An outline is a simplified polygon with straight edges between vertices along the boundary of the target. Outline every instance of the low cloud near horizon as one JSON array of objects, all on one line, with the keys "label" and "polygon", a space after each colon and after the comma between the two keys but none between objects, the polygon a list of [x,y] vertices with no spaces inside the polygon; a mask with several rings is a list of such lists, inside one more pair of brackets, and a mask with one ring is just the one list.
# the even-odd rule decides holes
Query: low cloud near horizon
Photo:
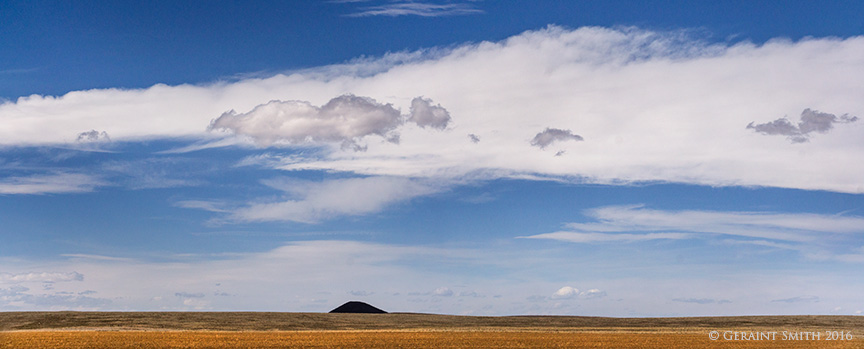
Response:
[{"label": "low cloud near horizon", "polygon": [[[106,256],[78,256],[67,260],[41,261],[16,260],[3,262],[8,273],[0,275],[0,310],[111,310],[118,311],[141,310],[181,311],[188,310],[223,310],[324,312],[344,303],[348,297],[362,300],[388,311],[489,315],[533,314],[572,314],[612,316],[698,314],[706,307],[715,307],[713,315],[731,315],[758,312],[781,314],[792,312],[819,312],[839,304],[853,311],[860,308],[859,298],[861,282],[853,278],[855,271],[812,276],[806,270],[771,274],[736,274],[728,269],[717,269],[700,265],[679,265],[675,270],[683,273],[657,277],[598,278],[588,271],[597,267],[593,258],[562,263],[560,258],[573,255],[558,249],[539,250],[516,247],[511,250],[468,249],[330,240],[315,241],[295,241],[260,252],[226,254],[208,258],[202,255],[161,256],[156,260],[120,260]],[[630,256],[621,261],[621,265],[603,265],[604,270],[640,264],[641,268],[668,268],[654,260],[641,260],[646,256]],[[545,279],[546,273],[580,281],[573,283]],[[748,287],[729,287],[729,277]],[[584,290],[572,285],[584,285],[592,288]],[[462,302],[470,296],[473,302]]]}]

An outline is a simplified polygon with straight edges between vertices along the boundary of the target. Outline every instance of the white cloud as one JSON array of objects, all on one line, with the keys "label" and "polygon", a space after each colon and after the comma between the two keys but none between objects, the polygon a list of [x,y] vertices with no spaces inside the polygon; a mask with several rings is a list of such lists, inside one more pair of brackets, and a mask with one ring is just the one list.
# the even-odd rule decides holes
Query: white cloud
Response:
[{"label": "white cloud", "polygon": [[222,202],[213,201],[195,200],[185,200],[183,201],[174,202],[174,206],[184,208],[195,209],[199,209],[207,211],[224,213],[227,212],[231,212],[225,208],[226,204]]},{"label": "white cloud", "polygon": [[0,283],[13,283],[34,282],[53,283],[57,282],[80,281],[84,279],[83,275],[77,272],[29,272],[25,273],[20,273],[16,274],[6,273],[0,273]]},{"label": "white cloud", "polygon": [[[113,300],[98,306],[102,309],[126,310],[135,309],[220,309],[326,311],[347,300],[348,295],[364,295],[371,304],[389,309],[406,309],[405,299],[391,296],[398,287],[433,289],[440,299],[453,299],[454,291],[437,286],[445,279],[461,273],[451,270],[457,264],[463,270],[474,268],[487,252],[480,251],[380,244],[350,241],[302,241],[291,243],[260,253],[232,253],[215,259],[183,257],[183,261],[153,262],[127,259],[119,260],[83,259],[46,263],[55,267],[74,268],[88,277],[80,282],[56,284],[52,292],[19,287],[19,279],[34,282],[61,281],[61,277],[67,279],[75,279],[73,274],[25,272],[2,274],[4,278],[13,279],[11,288],[0,288],[0,309],[62,309],[62,304],[48,304],[47,300],[57,292],[68,294],[91,294],[94,290],[105,299]],[[27,266],[18,261],[4,261],[4,269],[13,270],[47,264],[42,261]],[[46,299],[42,303],[21,301],[25,295],[29,300]],[[235,297],[212,297],[214,293],[237,295]],[[435,268],[420,267],[412,263],[425,265],[439,264]],[[322,301],[315,304],[311,299]]]},{"label": "white cloud", "polygon": [[580,293],[580,296],[586,299],[596,299],[605,297],[607,294],[606,292],[599,289],[590,289],[588,290]]},{"label": "white cloud", "polygon": [[52,174],[39,174],[22,177],[8,177],[0,180],[0,194],[49,194],[80,193],[93,191],[96,187],[106,185],[106,183],[94,176],[81,173],[67,173],[61,172]]},{"label": "white cloud", "polygon": [[579,295],[579,290],[575,288],[568,286],[564,286],[556,291],[552,296],[551,298],[556,299],[567,299],[575,297]]},{"label": "white cloud", "polygon": [[445,297],[449,297],[453,296],[454,292],[450,289],[446,287],[439,287],[432,292],[433,295],[438,296]]},{"label": "white cloud", "polygon": [[269,146],[275,143],[294,144],[336,142],[355,145],[358,140],[369,135],[378,135],[385,138],[403,122],[400,112],[390,104],[381,104],[370,98],[347,95],[343,95],[332,99],[320,108],[303,101],[273,101],[256,107],[248,113],[237,114],[234,110],[224,113],[209,126],[215,130],[224,129],[231,130],[237,134],[251,137],[258,145]]},{"label": "white cloud", "polygon": [[[110,260],[76,258],[65,260],[29,260],[2,258],[3,269],[12,275],[75,271],[86,276],[81,281],[53,283],[54,290],[41,289],[44,280],[0,285],[0,310],[182,310],[203,309],[245,311],[327,311],[355,297],[350,291],[363,290],[365,302],[389,311],[490,315],[539,314],[567,314],[602,316],[693,316],[703,314],[704,304],[669,300],[705,299],[728,300],[713,315],[743,315],[755,312],[778,314],[823,314],[838,306],[853,311],[860,308],[861,273],[855,268],[837,268],[814,274],[807,268],[784,269],[782,273],[766,273],[740,264],[744,271],[726,264],[685,263],[663,264],[661,256],[668,251],[647,251],[618,262],[602,259],[603,254],[587,249],[578,255],[559,249],[539,250],[520,245],[509,250],[400,245],[353,241],[296,241],[266,251],[217,255],[186,255],[174,259],[160,254],[154,262],[142,258]],[[566,278],[591,287],[576,292],[575,284],[559,281]],[[555,292],[570,299],[553,299]],[[795,295],[813,295],[819,302],[806,297]]]},{"label": "white cloud", "polygon": [[609,206],[588,210],[584,214],[597,220],[597,223],[571,223],[566,225],[570,228],[583,231],[611,232],[634,231],[655,231],[659,230],[713,233],[791,241],[810,241],[817,240],[825,233],[839,233],[843,234],[864,233],[864,218],[856,216],[823,215],[806,213],[787,213],[720,211],[703,211],[693,210],[671,211],[655,210],[637,206]]},{"label": "white cloud", "polygon": [[[258,146],[287,145],[320,145],[328,143],[341,143],[341,148],[364,152],[368,148],[358,143],[366,136],[377,135],[392,143],[399,143],[400,136],[396,129],[406,122],[413,122],[422,128],[429,127],[443,130],[451,119],[448,111],[440,105],[432,105],[432,100],[419,97],[413,98],[409,114],[404,116],[390,104],[382,104],[369,97],[363,97],[347,94],[332,99],[320,108],[303,101],[273,101],[258,106],[248,113],[238,114],[232,110],[223,114],[209,125],[211,130],[225,130],[251,138]],[[208,146],[203,145],[189,149],[195,150]],[[224,141],[209,143],[218,145]]]},{"label": "white cloud", "polygon": [[[499,42],[485,42],[441,49],[396,54],[274,76],[200,86],[158,86],[135,90],[108,89],[71,92],[61,97],[31,96],[0,104],[0,143],[10,145],[74,142],[81,130],[103,130],[116,142],[157,137],[213,137],[205,132],[208,124],[227,110],[250,110],[270,100],[309,101],[269,106],[301,109],[326,104],[335,96],[350,94],[368,96],[397,110],[408,110],[416,96],[433,96],[452,117],[451,132],[432,132],[407,125],[399,129],[401,142],[370,145],[366,152],[340,150],[329,146],[319,156],[283,164],[279,168],[354,172],[366,175],[457,177],[484,171],[489,176],[530,176],[615,184],[639,181],[660,181],[716,185],[766,186],[864,193],[860,175],[864,170],[863,124],[851,121],[805,143],[796,145],[746,129],[749,123],[809,109],[864,115],[861,54],[864,37],[773,41],[758,46],[750,43],[708,45],[679,32],[656,32],[634,29],[581,28],[574,30],[553,27],[524,33]],[[530,143],[538,131],[550,126],[576,132],[586,141],[555,143],[567,157],[540,156]],[[391,124],[384,121],[364,133],[353,129],[335,132],[329,126],[305,133],[289,133],[284,140],[300,141],[309,135],[331,139],[386,133]],[[240,132],[268,134],[266,128],[226,116]],[[809,134],[823,130],[824,123],[804,122],[815,127]],[[279,134],[270,134],[260,140],[279,142]],[[484,141],[475,144],[464,135],[471,134]]]},{"label": "white cloud", "polygon": [[418,180],[396,177],[367,177],[329,180],[318,182],[311,182],[286,178],[277,180],[266,181],[265,183],[286,193],[292,199],[273,202],[256,203],[234,210],[231,219],[241,221],[289,221],[311,223],[336,217],[375,213],[392,204],[409,200],[413,198],[438,192],[444,189],[439,185]]},{"label": "white cloud", "polygon": [[795,250],[812,260],[831,260],[847,262],[863,262],[861,249],[850,248],[848,243],[864,233],[864,217],[854,216],[795,213],[698,211],[694,210],[670,211],[648,209],[641,206],[607,206],[583,211],[586,216],[592,218],[595,222],[565,224],[571,230],[517,237],[531,239],[547,239],[574,243],[633,242],[663,239],[684,239],[707,238],[714,236],[725,236],[724,243],[729,244],[761,246],[774,249]]},{"label": "white cloud", "polygon": [[[581,299],[599,299],[606,296],[606,292],[599,289],[590,289],[586,291],[581,291],[577,288],[570,286],[565,286],[560,288],[547,299],[553,300],[574,299],[578,298]],[[542,301],[546,300],[546,297],[538,296],[531,298],[537,301]]]},{"label": "white cloud", "polygon": [[[109,299],[92,297],[88,296],[91,292],[82,292],[78,294],[67,292],[56,292],[52,293],[32,294],[30,288],[19,286],[14,286],[4,289],[0,287],[0,309],[7,310],[27,310],[31,309],[54,310],[93,310],[108,306],[113,302]],[[53,289],[49,287],[45,291]]]}]

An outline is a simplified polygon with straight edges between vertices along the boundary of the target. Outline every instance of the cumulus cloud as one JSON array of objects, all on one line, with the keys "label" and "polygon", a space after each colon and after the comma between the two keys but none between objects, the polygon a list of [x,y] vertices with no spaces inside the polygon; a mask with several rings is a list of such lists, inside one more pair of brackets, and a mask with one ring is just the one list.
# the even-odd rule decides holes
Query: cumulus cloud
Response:
[{"label": "cumulus cloud", "polygon": [[258,106],[247,113],[238,113],[232,110],[223,114],[212,122],[209,128],[213,130],[228,130],[236,134],[249,137],[260,146],[341,143],[343,148],[358,151],[364,151],[368,148],[359,144],[360,140],[367,136],[377,135],[393,143],[399,143],[400,137],[395,130],[406,122],[415,122],[418,126],[445,129],[450,119],[450,113],[439,105],[432,105],[432,100],[418,97],[411,101],[410,115],[404,116],[390,104],[382,104],[371,98],[346,94],[332,99],[322,107],[317,107],[306,101],[280,101],[276,100]]},{"label": "cumulus cloud", "polygon": [[827,132],[832,129],[834,123],[847,123],[857,121],[858,117],[854,116],[850,117],[847,113],[838,117],[835,114],[823,113],[805,108],[801,115],[801,121],[798,126],[799,129],[802,134],[807,134],[814,131],[816,132],[823,133]]},{"label": "cumulus cloud", "polygon": [[579,290],[575,288],[568,286],[564,286],[556,291],[551,297],[551,298],[556,299],[567,299],[572,298],[579,295]]},{"label": "cumulus cloud", "polygon": [[256,107],[249,112],[239,114],[232,110],[223,114],[212,122],[210,128],[214,130],[225,129],[252,138],[258,145],[267,146],[275,144],[297,144],[323,142],[338,142],[359,147],[356,142],[365,136],[378,135],[386,138],[403,122],[400,112],[390,104],[382,104],[370,98],[351,95],[343,95],[332,99],[323,106],[317,107],[305,101],[273,101]]},{"label": "cumulus cloud", "polygon": [[405,1],[399,1],[389,4],[374,6],[361,7],[358,12],[348,15],[350,17],[387,16],[391,17],[411,15],[426,17],[453,16],[458,15],[469,15],[483,13],[483,11],[476,8],[473,4],[467,3],[444,3]]},{"label": "cumulus cloud", "polygon": [[748,123],[747,128],[766,135],[785,135],[793,143],[801,143],[809,141],[810,132],[822,133],[826,133],[832,129],[835,123],[849,123],[857,121],[858,117],[845,114],[838,116],[809,109],[802,111],[800,118],[801,121],[796,125],[786,118],[782,118],[766,123],[760,124]]},{"label": "cumulus cloud", "polygon": [[85,132],[79,133],[76,139],[77,142],[81,143],[104,142],[110,141],[110,137],[108,136],[107,132],[103,131],[90,130]]},{"label": "cumulus cloud", "polygon": [[80,173],[67,173],[62,172],[51,174],[38,174],[21,177],[8,177],[0,180],[0,194],[29,194],[33,195],[38,194],[54,194],[77,193],[89,192],[100,186],[107,185],[102,180],[92,175]]},{"label": "cumulus cloud", "polygon": [[479,143],[480,141],[480,137],[475,134],[468,134],[468,136],[471,142],[474,143]]},{"label": "cumulus cloud", "polygon": [[444,188],[437,185],[414,179],[395,177],[366,177],[331,180],[320,182],[312,182],[283,178],[264,182],[268,185],[283,192],[291,199],[275,202],[257,203],[235,210],[231,216],[233,220],[248,221],[291,221],[305,223],[312,223],[336,217],[375,213],[389,205],[443,190]]},{"label": "cumulus cloud", "polygon": [[415,123],[422,128],[429,127],[439,129],[445,129],[450,121],[451,119],[449,112],[439,104],[433,106],[431,100],[420,97],[416,97],[411,101],[410,115],[408,120]]},{"label": "cumulus cloud", "polygon": [[553,128],[546,128],[544,131],[537,133],[530,143],[533,146],[543,149],[556,142],[566,141],[570,140],[575,141],[581,141],[584,139],[580,136],[572,133],[572,131]]},{"label": "cumulus cloud", "polygon": [[[577,288],[569,286],[565,286],[560,288],[549,297],[548,298],[553,300],[570,299],[578,298],[583,299],[594,299],[601,298],[606,296],[606,292],[599,289],[592,289],[585,291],[581,291]],[[539,296],[535,296],[534,301],[541,301],[546,299],[546,297]]]}]

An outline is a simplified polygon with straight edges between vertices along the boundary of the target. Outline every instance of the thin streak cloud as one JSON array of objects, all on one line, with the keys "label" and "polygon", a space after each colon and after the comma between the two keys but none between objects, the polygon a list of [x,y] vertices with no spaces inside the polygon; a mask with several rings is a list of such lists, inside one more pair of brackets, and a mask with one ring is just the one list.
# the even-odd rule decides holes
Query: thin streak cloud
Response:
[{"label": "thin streak cloud", "polygon": [[81,173],[70,173],[61,172],[50,174],[37,174],[26,176],[7,177],[0,180],[0,194],[11,195],[30,195],[53,194],[65,194],[90,192],[94,190],[98,187],[108,185],[101,179],[92,175]]},{"label": "thin streak cloud", "polygon": [[864,217],[797,213],[699,211],[695,210],[671,211],[649,209],[641,206],[609,206],[584,211],[584,215],[591,218],[594,222],[564,224],[568,230],[524,236],[517,238],[552,240],[571,243],[630,243],[656,240],[711,239],[722,238],[721,242],[728,245],[749,245],[778,250],[792,250],[811,260],[833,260],[856,263],[862,261],[862,251],[849,247],[848,243],[864,233]]},{"label": "thin streak cloud", "polygon": [[427,2],[410,2],[399,2],[383,5],[362,7],[355,13],[349,14],[348,17],[359,17],[382,16],[394,17],[401,16],[413,16],[430,17],[453,16],[480,14],[484,12],[470,3],[446,3],[442,4]]}]

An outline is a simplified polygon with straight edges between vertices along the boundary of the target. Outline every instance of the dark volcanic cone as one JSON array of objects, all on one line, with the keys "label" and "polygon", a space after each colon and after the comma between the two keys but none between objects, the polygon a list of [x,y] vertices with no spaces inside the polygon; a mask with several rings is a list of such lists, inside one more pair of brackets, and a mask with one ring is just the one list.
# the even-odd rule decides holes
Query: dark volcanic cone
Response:
[{"label": "dark volcanic cone", "polygon": [[387,312],[363,302],[355,301],[350,301],[330,311],[330,313],[387,313]]}]

